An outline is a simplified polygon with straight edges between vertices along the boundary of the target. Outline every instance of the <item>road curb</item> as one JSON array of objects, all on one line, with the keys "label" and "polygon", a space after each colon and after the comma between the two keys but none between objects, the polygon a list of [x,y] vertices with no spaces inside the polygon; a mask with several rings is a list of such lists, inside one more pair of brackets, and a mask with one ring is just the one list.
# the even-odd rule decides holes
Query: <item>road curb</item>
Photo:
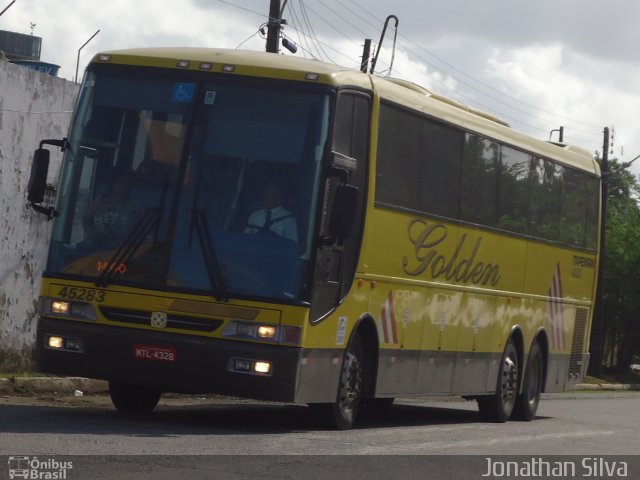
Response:
[{"label": "road curb", "polygon": [[640,384],[578,384],[571,390],[576,391],[640,391]]},{"label": "road curb", "polygon": [[[77,377],[10,377],[8,378],[0,378],[0,395],[25,395],[48,394],[64,396],[69,395],[74,395],[78,390],[84,394],[100,394],[108,392],[108,385],[106,381]],[[577,384],[571,391],[640,391],[640,384]]]},{"label": "road curb", "polygon": [[108,390],[108,385],[106,381],[77,377],[11,377],[7,378],[0,378],[0,395],[23,395],[50,394],[63,396],[76,394],[76,390],[85,394],[91,394],[106,393]]}]

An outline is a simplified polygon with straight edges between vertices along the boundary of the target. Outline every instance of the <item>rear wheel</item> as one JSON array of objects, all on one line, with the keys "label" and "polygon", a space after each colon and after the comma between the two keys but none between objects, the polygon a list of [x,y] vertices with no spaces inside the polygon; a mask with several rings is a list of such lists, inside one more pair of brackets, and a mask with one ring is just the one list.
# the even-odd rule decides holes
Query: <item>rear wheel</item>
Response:
[{"label": "rear wheel", "polygon": [[538,408],[542,390],[543,378],[543,354],[540,346],[537,341],[533,345],[529,354],[523,384],[522,392],[517,398],[515,408],[513,413],[513,417],[518,420],[531,421],[535,416]]},{"label": "rear wheel", "polygon": [[161,392],[157,390],[118,382],[109,382],[109,391],[112,402],[116,409],[125,413],[139,414],[150,413],[156,406],[161,396]]},{"label": "rear wheel", "polygon": [[330,404],[317,404],[311,405],[315,411],[322,415],[324,421],[329,427],[341,430],[345,430],[352,427],[357,417],[362,402],[363,380],[363,347],[361,338],[356,335],[351,341],[345,354],[336,401]]},{"label": "rear wheel", "polygon": [[487,421],[502,423],[507,421],[510,417],[514,409],[516,401],[519,375],[518,354],[514,341],[510,339],[505,348],[498,376],[496,391],[494,395],[476,397],[482,418]]}]

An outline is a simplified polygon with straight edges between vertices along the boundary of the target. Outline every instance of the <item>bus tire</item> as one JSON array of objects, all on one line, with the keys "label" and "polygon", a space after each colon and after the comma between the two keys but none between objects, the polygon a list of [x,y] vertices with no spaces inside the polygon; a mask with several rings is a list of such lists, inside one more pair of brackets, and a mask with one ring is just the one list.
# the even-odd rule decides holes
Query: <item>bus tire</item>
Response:
[{"label": "bus tire", "polygon": [[504,423],[510,418],[515,406],[519,381],[519,376],[518,353],[516,346],[512,339],[509,339],[502,357],[500,369],[498,375],[496,390],[493,395],[481,396],[477,397],[478,404],[481,417],[486,421],[498,423]]},{"label": "bus tire", "polygon": [[142,414],[149,413],[154,410],[161,396],[161,392],[153,389],[111,381],[109,383],[109,393],[113,404],[117,410],[124,413],[137,414]]},{"label": "bus tire", "polygon": [[531,421],[535,416],[538,408],[542,390],[544,365],[543,354],[542,350],[538,342],[534,342],[528,357],[527,365],[523,381],[522,393],[517,397],[513,415],[514,419],[525,421]]},{"label": "bus tire", "polygon": [[358,415],[362,401],[364,372],[363,365],[363,345],[360,336],[356,334],[351,340],[344,356],[336,400],[334,403],[310,405],[316,414],[320,414],[325,425],[330,428],[340,430],[346,430],[352,427]]}]

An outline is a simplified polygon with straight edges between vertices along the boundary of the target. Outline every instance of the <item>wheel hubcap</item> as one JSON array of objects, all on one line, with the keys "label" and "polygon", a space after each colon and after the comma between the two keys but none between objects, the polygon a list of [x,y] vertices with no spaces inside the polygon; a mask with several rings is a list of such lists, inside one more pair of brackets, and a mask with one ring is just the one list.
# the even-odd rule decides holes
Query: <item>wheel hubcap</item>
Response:
[{"label": "wheel hubcap", "polygon": [[345,415],[346,416],[351,417],[355,414],[357,407],[357,403],[360,397],[361,385],[360,367],[358,359],[353,355],[348,353],[345,362],[345,366],[343,372],[343,379],[341,383],[340,396],[340,408]]},{"label": "wheel hubcap", "polygon": [[502,388],[502,399],[504,405],[508,405],[514,402],[517,388],[517,366],[511,357],[506,357],[503,369],[502,382],[501,386]]}]

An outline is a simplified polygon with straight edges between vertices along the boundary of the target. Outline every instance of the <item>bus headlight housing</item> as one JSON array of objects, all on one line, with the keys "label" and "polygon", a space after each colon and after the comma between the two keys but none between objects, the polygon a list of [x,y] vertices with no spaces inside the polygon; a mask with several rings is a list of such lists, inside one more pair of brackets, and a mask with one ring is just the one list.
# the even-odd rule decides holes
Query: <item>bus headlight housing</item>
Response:
[{"label": "bus headlight housing", "polygon": [[38,311],[39,315],[81,320],[96,321],[97,317],[94,306],[90,303],[78,301],[72,301],[60,299],[44,297],[40,297]]},{"label": "bus headlight housing", "polygon": [[280,326],[269,324],[256,323],[238,320],[228,322],[221,336],[228,338],[232,338],[253,340],[284,344],[294,346],[299,346],[301,338],[301,328],[293,326]]}]

